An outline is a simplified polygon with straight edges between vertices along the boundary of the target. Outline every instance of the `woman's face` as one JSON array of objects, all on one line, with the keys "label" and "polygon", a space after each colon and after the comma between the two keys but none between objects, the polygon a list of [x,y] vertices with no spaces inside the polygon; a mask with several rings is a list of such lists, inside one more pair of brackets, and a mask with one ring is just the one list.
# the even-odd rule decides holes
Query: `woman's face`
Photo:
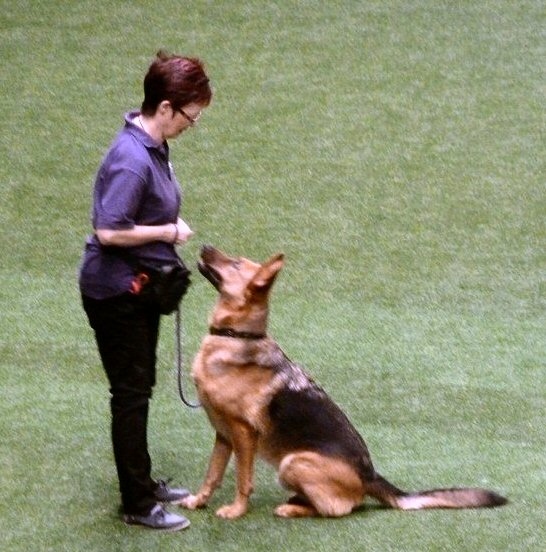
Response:
[{"label": "woman's face", "polygon": [[170,113],[165,116],[163,123],[163,135],[165,139],[176,138],[184,131],[196,125],[201,115],[201,113],[204,107],[202,105],[195,103],[189,103],[178,109],[173,108],[169,103],[170,110],[169,108]]}]

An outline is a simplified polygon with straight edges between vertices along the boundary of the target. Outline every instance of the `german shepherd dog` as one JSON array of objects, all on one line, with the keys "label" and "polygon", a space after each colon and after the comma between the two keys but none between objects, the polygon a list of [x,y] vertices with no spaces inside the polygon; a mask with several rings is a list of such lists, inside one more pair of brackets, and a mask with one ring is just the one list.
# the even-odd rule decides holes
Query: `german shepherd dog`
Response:
[{"label": "german shepherd dog", "polygon": [[234,501],[218,509],[216,513],[220,518],[233,519],[246,514],[253,485],[254,460],[258,454],[277,469],[280,484],[293,493],[293,497],[275,509],[275,514],[282,517],[304,517],[313,516],[336,517],[347,515],[370,496],[389,507],[405,510],[432,508],[464,508],[500,506],[508,501],[492,491],[476,488],[453,488],[411,493],[400,490],[375,471],[365,442],[342,411],[299,365],[289,360],[275,341],[266,334],[269,291],[284,263],[282,254],[277,254],[262,265],[244,258],[232,258],[210,246],[203,246],[198,269],[220,293],[210,319],[210,332],[203,340],[192,366],[192,374],[200,400],[216,432],[216,438],[205,479],[197,494],[188,496],[181,505],[192,510],[205,506],[221,482],[232,452],[235,456],[237,488]]}]

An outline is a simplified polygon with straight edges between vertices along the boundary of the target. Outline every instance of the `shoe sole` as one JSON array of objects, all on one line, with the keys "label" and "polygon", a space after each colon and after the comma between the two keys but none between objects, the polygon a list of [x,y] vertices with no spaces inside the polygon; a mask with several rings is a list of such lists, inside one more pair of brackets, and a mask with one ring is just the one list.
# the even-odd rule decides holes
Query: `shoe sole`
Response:
[{"label": "shoe sole", "polygon": [[163,504],[180,505],[189,495],[190,497],[190,493],[188,493],[188,494],[181,497],[180,498],[168,501],[162,501]]},{"label": "shoe sole", "polygon": [[126,525],[145,528],[146,529],[154,530],[164,532],[174,532],[186,529],[191,525],[191,522],[187,519],[179,524],[171,526],[165,527],[157,527],[146,524],[136,521],[131,520],[124,516],[123,521]]}]

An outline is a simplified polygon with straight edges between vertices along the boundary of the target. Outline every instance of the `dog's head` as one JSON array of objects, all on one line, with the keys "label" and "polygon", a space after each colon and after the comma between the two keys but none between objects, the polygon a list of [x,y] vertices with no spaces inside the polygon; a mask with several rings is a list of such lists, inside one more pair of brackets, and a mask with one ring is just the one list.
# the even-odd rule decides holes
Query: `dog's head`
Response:
[{"label": "dog's head", "polygon": [[242,257],[232,258],[210,245],[202,246],[198,268],[200,272],[216,289],[220,294],[210,322],[217,327],[228,327],[240,331],[265,332],[269,292],[278,273],[284,265],[284,254],[276,254],[263,264],[257,263]]}]

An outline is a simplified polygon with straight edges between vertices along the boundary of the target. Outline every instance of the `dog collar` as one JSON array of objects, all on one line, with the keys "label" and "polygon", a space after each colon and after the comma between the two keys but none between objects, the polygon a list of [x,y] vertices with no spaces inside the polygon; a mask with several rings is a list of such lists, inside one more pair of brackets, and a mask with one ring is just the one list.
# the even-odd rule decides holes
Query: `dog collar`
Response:
[{"label": "dog collar", "polygon": [[238,331],[231,328],[218,328],[211,326],[209,329],[209,333],[212,335],[228,337],[234,338],[249,339],[262,339],[267,336],[264,334],[253,333],[251,332]]}]

